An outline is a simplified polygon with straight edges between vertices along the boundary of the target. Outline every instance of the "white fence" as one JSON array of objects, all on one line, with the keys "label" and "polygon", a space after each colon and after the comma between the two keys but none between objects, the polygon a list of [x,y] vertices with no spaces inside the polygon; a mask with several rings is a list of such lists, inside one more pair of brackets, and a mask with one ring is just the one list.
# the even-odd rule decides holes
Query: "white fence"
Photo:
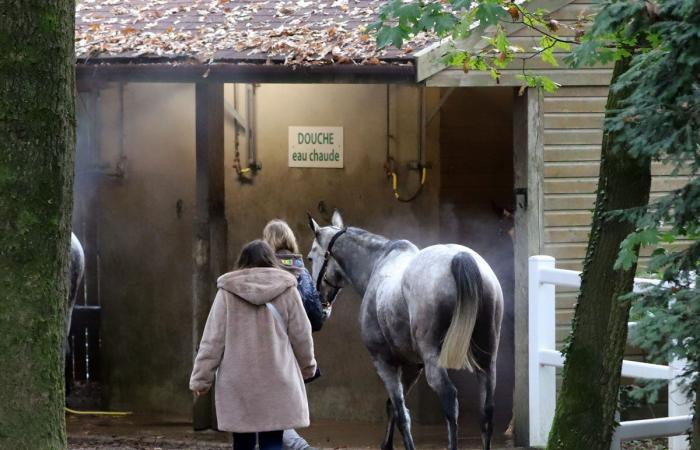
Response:
[{"label": "white fence", "polygon": [[[556,367],[563,367],[563,358],[560,352],[556,350],[555,286],[580,288],[580,272],[555,268],[555,258],[538,255],[529,258],[529,402],[530,446],[545,446],[554,416],[556,400]],[[686,450],[688,446],[684,436],[691,427],[690,403],[680,391],[676,377],[683,370],[683,361],[674,361],[667,366],[624,360],[622,367],[622,376],[636,378],[669,380],[668,417],[652,419],[621,422],[615,432],[611,449],[619,449],[621,441],[657,437],[669,437],[669,450]],[[640,285],[658,282],[654,280],[635,279],[635,290]]]}]

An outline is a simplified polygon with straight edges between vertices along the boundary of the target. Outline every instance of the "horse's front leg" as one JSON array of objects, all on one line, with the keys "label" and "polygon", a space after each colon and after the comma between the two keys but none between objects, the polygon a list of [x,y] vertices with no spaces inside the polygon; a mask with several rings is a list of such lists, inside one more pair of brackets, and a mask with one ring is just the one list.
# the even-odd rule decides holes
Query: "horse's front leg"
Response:
[{"label": "horse's front leg", "polygon": [[[374,362],[378,374],[383,381],[393,407],[394,422],[398,427],[403,439],[405,450],[415,450],[410,428],[411,428],[411,422],[409,412],[406,406],[403,387],[401,380],[401,373],[400,366],[386,362],[378,358]],[[389,449],[394,445],[390,444]],[[388,429],[388,435],[390,430]]]},{"label": "horse's front leg", "polygon": [[[405,397],[409,395],[413,387],[416,383],[422,371],[422,365],[405,365],[401,367],[401,378],[404,394]],[[393,450],[393,437],[396,420],[394,412],[394,408],[390,398],[387,401],[386,406],[388,422],[384,440],[381,449],[384,450]]]}]

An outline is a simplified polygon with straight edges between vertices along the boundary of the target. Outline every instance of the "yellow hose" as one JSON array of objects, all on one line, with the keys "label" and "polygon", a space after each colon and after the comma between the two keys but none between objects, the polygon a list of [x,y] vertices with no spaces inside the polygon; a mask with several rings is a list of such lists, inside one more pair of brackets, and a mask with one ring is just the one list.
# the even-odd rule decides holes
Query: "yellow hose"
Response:
[{"label": "yellow hose", "polygon": [[[398,190],[398,176],[396,172],[392,171],[389,173],[392,179],[392,186],[395,198],[400,201],[407,201],[402,199]],[[420,185],[419,189],[409,201],[413,200],[418,194],[424,185],[426,181],[427,177],[427,171],[426,167],[422,167],[421,174]]]},{"label": "yellow hose", "polygon": [[91,415],[114,416],[124,416],[131,415],[133,412],[118,412],[96,411],[81,411],[75,410],[65,407],[65,411],[72,414],[79,415]]}]

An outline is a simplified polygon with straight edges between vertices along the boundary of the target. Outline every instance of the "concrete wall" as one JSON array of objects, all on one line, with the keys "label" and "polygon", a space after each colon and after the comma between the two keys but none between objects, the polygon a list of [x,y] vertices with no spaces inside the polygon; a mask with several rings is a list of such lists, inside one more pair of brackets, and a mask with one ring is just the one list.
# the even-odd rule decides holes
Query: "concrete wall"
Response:
[{"label": "concrete wall", "polygon": [[[102,306],[102,362],[108,407],[138,411],[161,411],[187,419],[191,410],[191,396],[186,387],[191,367],[192,226],[194,209],[194,86],[171,84],[128,84],[123,87],[123,104],[120,108],[120,87],[113,84],[99,91],[99,138],[90,163],[79,162],[100,173],[93,183],[82,182],[76,197],[79,201],[97,192],[95,209],[99,257],[99,302]],[[386,156],[386,85],[264,85],[257,87],[257,155],[263,169],[248,182],[240,182],[234,170],[234,131],[232,117],[226,117],[226,212],[229,229],[229,267],[234,262],[242,244],[259,237],[267,220],[277,217],[287,220],[296,233],[303,253],[309,250],[312,237],[307,227],[305,212],[310,210],[321,224],[326,224],[334,208],[340,208],[348,225],[358,226],[394,238],[408,238],[421,247],[446,240],[476,246],[484,240],[446,230],[453,224],[465,225],[484,218],[465,217],[464,211],[453,209],[462,188],[465,199],[481,195],[466,185],[449,194],[441,192],[440,113],[428,126],[426,158],[432,164],[423,194],[413,203],[400,203],[395,199],[383,166]],[[383,421],[386,394],[359,336],[358,315],[361,298],[348,290],[337,300],[332,318],[315,337],[317,356],[324,376],[308,388],[313,418],[373,421]],[[399,190],[406,197],[418,187],[418,175],[405,167],[408,161],[417,159],[418,88],[390,87],[390,152],[399,164]],[[287,168],[288,126],[343,126],[345,165],[343,169]],[[508,118],[509,102],[494,102],[495,110],[472,105],[488,100],[488,92],[477,98],[454,97],[459,105],[448,112],[459,117],[470,109],[479,113],[464,119],[467,150],[477,149],[484,155],[500,155],[494,164],[509,174],[507,150],[488,146],[488,116],[495,113]],[[442,423],[441,409],[432,392],[422,380],[408,402],[418,422]],[[475,402],[469,393],[462,396],[463,422],[475,425]],[[428,91],[428,111],[432,113],[440,93],[437,89]],[[242,96],[245,87],[226,85],[225,99],[232,104],[234,88]],[[127,157],[123,178],[113,176],[121,156]],[[511,131],[507,127],[498,130],[507,148]],[[241,159],[247,161],[245,139],[240,138]],[[458,384],[462,385],[472,375],[458,375]],[[453,122],[454,131],[459,133],[459,119]],[[474,177],[474,173],[455,176]],[[84,111],[81,120],[91,115]]]},{"label": "concrete wall", "polygon": [[[191,397],[187,390],[191,358],[191,257],[192,215],[194,203],[194,109],[194,88],[190,85],[154,85],[134,84],[126,86],[123,92],[123,117],[120,118],[119,91],[117,85],[101,90],[99,101],[99,142],[95,143],[95,161],[83,169],[97,175],[94,183],[81,183],[82,189],[75,194],[79,198],[97,193],[96,207],[92,214],[96,215],[98,264],[98,302],[102,307],[102,369],[108,408],[188,413],[191,407]],[[121,154],[126,155],[125,178],[115,176]],[[178,203],[183,206],[178,214]]]}]

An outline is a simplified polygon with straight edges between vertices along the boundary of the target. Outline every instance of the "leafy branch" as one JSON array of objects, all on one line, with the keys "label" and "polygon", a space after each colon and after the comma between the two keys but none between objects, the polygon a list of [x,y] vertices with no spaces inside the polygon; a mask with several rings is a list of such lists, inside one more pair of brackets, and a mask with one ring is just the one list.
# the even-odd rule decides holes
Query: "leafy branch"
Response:
[{"label": "leafy branch", "polygon": [[[425,32],[434,33],[439,37],[452,36],[452,46],[444,55],[443,62],[449,66],[460,67],[466,72],[473,70],[489,72],[496,83],[500,81],[501,71],[517,60],[528,61],[538,57],[551,66],[559,66],[554,51],[570,52],[573,45],[579,44],[589,17],[582,15],[578,17],[574,27],[551,18],[549,11],[542,9],[529,10],[525,3],[519,5],[510,0],[479,0],[475,2],[464,0],[448,0],[444,2],[434,2],[391,0],[381,9],[378,21],[369,27],[377,32],[377,44],[380,48],[389,45],[399,48],[417,34]],[[506,25],[517,24],[534,31],[540,36],[538,43],[527,49],[513,45],[506,30]],[[518,78],[522,79],[525,85],[542,88],[549,92],[555,90],[559,85],[543,75],[530,74],[524,68]],[[459,49],[454,43],[474,35],[479,36],[488,45],[478,45],[473,49]],[[560,30],[574,31],[574,39],[569,39],[560,35]]]}]

